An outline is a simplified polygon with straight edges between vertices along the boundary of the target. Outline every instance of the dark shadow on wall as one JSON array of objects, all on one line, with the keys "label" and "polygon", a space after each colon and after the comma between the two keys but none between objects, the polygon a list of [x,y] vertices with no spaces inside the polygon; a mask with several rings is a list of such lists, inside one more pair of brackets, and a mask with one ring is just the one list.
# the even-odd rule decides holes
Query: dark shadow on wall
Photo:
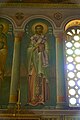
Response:
[{"label": "dark shadow on wall", "polygon": [[69,0],[0,0],[1,3],[51,3],[58,4],[56,3],[61,4],[59,3],[64,4],[78,4],[76,2]]}]

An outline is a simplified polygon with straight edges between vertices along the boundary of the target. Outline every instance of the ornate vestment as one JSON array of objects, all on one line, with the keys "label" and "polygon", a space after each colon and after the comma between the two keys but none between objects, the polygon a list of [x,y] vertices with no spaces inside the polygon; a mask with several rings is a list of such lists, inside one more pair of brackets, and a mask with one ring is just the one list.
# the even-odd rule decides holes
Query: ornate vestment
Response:
[{"label": "ornate vestment", "polygon": [[31,42],[28,49],[28,102],[29,104],[34,106],[40,104],[44,104],[47,98],[48,98],[48,94],[45,92],[47,92],[46,87],[47,89],[48,80],[46,76],[46,70],[45,70],[48,66],[48,54],[47,39],[45,36],[46,35],[41,35],[43,34],[39,35],[36,34],[31,37]]}]

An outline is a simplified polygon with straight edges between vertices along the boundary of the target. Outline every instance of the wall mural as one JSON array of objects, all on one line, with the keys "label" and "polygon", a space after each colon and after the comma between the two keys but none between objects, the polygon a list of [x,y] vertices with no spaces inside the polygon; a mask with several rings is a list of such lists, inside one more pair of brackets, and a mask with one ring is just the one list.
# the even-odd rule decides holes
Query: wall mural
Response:
[{"label": "wall mural", "polygon": [[4,73],[4,69],[7,57],[8,53],[7,39],[5,33],[4,29],[5,29],[3,25],[4,24],[0,24],[0,81],[4,80],[3,79]]},{"label": "wall mural", "polygon": [[11,72],[12,61],[13,47],[13,38],[12,31],[12,27],[11,23],[7,20],[2,18],[0,18],[0,106],[2,107],[6,105],[7,104],[8,104],[9,95],[10,87]]},{"label": "wall mural", "polygon": [[48,26],[43,26],[46,24],[38,23],[36,24],[38,25],[31,26],[35,28],[33,28],[35,32],[33,36],[31,36],[30,41],[31,39],[30,44],[28,50],[28,54],[27,52],[28,58],[28,86],[29,84],[28,93],[28,103],[34,106],[40,104],[44,104],[44,103],[48,97],[48,88],[45,88],[48,86],[45,84],[48,84],[48,80],[46,74],[46,70],[48,66],[48,54],[47,39],[45,35],[44,36],[44,32],[48,32],[47,31],[47,30],[45,31],[45,27],[46,27]]},{"label": "wall mural", "polygon": [[[56,82],[55,67],[56,63],[55,56],[56,53],[55,48],[55,38],[53,34],[53,28],[51,24],[46,20],[41,18],[35,18],[37,19],[33,19],[28,22],[25,27],[25,33],[21,42],[21,55],[20,74],[20,98],[21,106],[24,107],[31,109],[34,108],[44,108],[44,107],[48,108],[55,107],[56,103]],[[2,108],[7,107],[9,103],[10,91],[11,77],[12,65],[14,41],[13,29],[12,25],[8,20],[1,18],[0,21],[0,92],[0,107]]]},{"label": "wall mural", "polygon": [[[23,72],[23,75],[21,71],[21,82],[22,84],[22,80],[25,84],[24,83],[24,88],[21,83],[21,101],[22,105],[24,104],[27,108],[39,108],[46,107],[55,106],[56,93],[55,88],[56,88],[55,78],[55,39],[53,35],[53,29],[51,25],[47,20],[39,18],[35,19],[34,19],[27,23],[27,24],[25,28],[25,35],[22,41],[21,46],[21,68]],[[24,95],[23,93],[24,91]]]}]

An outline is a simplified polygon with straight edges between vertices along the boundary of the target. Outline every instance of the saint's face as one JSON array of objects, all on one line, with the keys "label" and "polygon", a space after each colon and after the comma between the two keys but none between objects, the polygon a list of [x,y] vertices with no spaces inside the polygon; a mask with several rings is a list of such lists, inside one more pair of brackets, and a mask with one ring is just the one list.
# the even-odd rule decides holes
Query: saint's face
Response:
[{"label": "saint's face", "polygon": [[37,26],[35,30],[38,35],[39,33],[39,35],[43,33],[43,30],[41,26]]}]

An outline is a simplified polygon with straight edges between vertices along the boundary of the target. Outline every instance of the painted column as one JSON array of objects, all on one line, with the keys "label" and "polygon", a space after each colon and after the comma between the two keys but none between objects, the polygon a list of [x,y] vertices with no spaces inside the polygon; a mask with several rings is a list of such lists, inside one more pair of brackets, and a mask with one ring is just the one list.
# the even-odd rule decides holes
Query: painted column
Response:
[{"label": "painted column", "polygon": [[63,51],[64,53],[63,46],[63,35],[61,31],[57,31],[56,33],[55,31],[55,35],[54,33],[56,40],[56,85],[57,97],[56,108],[65,108],[66,106],[66,88],[65,85],[66,87],[65,83],[65,79],[64,75],[65,77],[64,72],[64,60]]},{"label": "painted column", "polygon": [[21,43],[23,32],[20,32],[18,31],[14,33],[15,38],[14,39],[14,46],[13,59],[12,68],[11,81],[10,92],[9,105],[10,106],[11,104],[11,106],[16,104],[18,100],[18,90],[20,79],[20,55]]}]

